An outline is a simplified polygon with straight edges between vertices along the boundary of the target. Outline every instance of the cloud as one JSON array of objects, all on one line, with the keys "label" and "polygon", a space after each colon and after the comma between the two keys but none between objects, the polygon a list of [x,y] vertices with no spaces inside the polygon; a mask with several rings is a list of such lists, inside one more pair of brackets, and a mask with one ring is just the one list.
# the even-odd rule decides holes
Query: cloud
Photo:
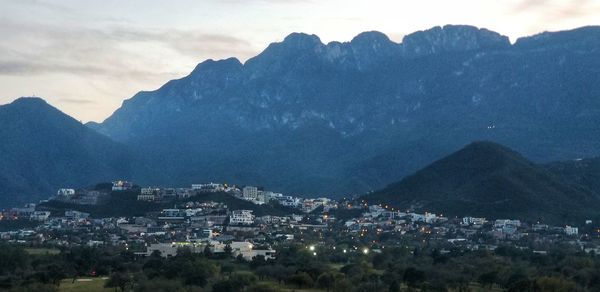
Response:
[{"label": "cloud", "polygon": [[67,98],[62,98],[57,101],[60,103],[66,103],[70,104],[81,105],[96,104],[96,102],[91,100],[85,99]]},{"label": "cloud", "polygon": [[[193,62],[200,62],[206,58],[224,58],[232,56],[246,58],[256,53],[248,42],[231,36],[192,30],[159,29],[116,26],[105,28],[84,28],[62,27],[15,22],[7,19],[0,19],[0,35],[6,36],[0,47],[0,75],[49,73],[93,74],[92,75],[113,73],[118,75],[140,73],[154,66],[147,61],[162,58],[158,54],[165,54],[174,59],[184,56]],[[140,56],[136,51],[146,51],[149,56]]]},{"label": "cloud", "polygon": [[600,7],[595,0],[520,0],[515,2],[510,8],[511,13],[526,14],[536,15],[537,21],[542,21],[541,25],[547,25],[547,22],[559,22],[567,20],[580,18],[584,16],[597,15]]}]

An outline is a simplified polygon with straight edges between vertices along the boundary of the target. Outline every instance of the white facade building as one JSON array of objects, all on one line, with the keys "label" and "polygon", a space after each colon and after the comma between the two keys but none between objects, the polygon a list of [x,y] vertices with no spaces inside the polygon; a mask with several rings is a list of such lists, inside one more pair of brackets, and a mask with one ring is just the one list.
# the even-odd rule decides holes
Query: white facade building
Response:
[{"label": "white facade building", "polygon": [[254,211],[248,210],[235,210],[231,212],[230,220],[230,224],[235,225],[250,225],[254,223],[254,215],[251,213]]},{"label": "white facade building", "polygon": [[578,235],[578,228],[567,225],[564,230],[565,230],[565,234],[570,236],[574,235]]},{"label": "white facade building", "polygon": [[463,217],[462,219],[463,225],[482,225],[486,223],[487,222],[485,218],[475,217]]},{"label": "white facade building", "polygon": [[225,191],[225,186],[222,184],[214,183],[210,182],[212,183],[202,184],[192,184],[191,187],[192,190],[204,192],[221,192]]},{"label": "white facade building", "polygon": [[60,196],[71,196],[75,195],[75,190],[73,189],[66,188],[62,188],[58,190],[57,195]]},{"label": "white facade building", "polygon": [[127,181],[122,181],[121,180],[113,182],[112,191],[122,191],[131,189],[133,186],[133,184],[132,183]]},{"label": "white facade building", "polygon": [[256,200],[258,196],[258,188],[253,186],[247,186],[243,188],[242,193],[243,199],[248,200]]},{"label": "white facade building", "polygon": [[30,220],[37,221],[46,221],[49,217],[51,214],[51,212],[49,211],[34,211],[30,216]]}]

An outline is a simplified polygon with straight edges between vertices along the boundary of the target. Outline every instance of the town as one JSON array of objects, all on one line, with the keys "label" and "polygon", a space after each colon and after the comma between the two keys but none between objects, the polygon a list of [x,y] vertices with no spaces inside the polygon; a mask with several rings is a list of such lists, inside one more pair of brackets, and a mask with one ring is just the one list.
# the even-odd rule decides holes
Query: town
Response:
[{"label": "town", "polygon": [[[573,265],[594,258],[600,251],[600,230],[591,219],[576,226],[554,226],[541,222],[527,222],[512,218],[446,217],[441,214],[403,210],[383,204],[371,204],[360,197],[338,199],[295,197],[253,186],[238,186],[218,183],[193,184],[188,188],[141,187],[127,181],[119,180],[81,189],[61,188],[49,199],[2,211],[0,218],[0,257],[19,265],[14,256],[32,257],[31,264],[49,256],[53,265],[32,266],[33,274],[15,279],[10,274],[0,277],[0,287],[8,288],[29,283],[31,276],[51,292],[60,287],[79,290],[119,288],[123,291],[188,291],[186,286],[208,287],[214,291],[283,291],[321,288],[325,291],[461,291],[528,291],[534,287],[565,287],[568,292],[575,284],[547,275],[552,266],[538,266],[537,272],[524,273],[517,265],[533,265],[544,258],[553,259],[553,265]],[[501,274],[498,267],[506,264],[513,267]],[[197,269],[190,273],[181,265],[191,265]],[[100,288],[90,288],[91,283],[100,283]],[[440,269],[453,271],[438,275]],[[465,264],[478,268],[465,270]]]},{"label": "town", "polygon": [[[475,217],[449,218],[433,213],[416,213],[409,210],[400,210],[384,205],[370,205],[361,199],[343,199],[338,201],[326,198],[301,198],[264,190],[254,186],[239,187],[216,183],[194,184],[189,188],[172,188],[138,187],[127,181],[115,181],[106,191],[90,190],[60,189],[55,196],[41,202],[3,211],[0,216],[1,222],[26,222],[25,227],[1,231],[0,236],[2,241],[30,246],[119,246],[142,256],[158,251],[163,257],[174,256],[180,247],[191,247],[193,252],[202,252],[207,249],[214,253],[223,253],[226,246],[230,247],[234,255],[249,260],[259,255],[269,258],[276,256],[274,248],[289,241],[334,248],[341,242],[348,243],[344,250],[348,252],[367,251],[376,253],[387,247],[409,243],[436,242],[444,246],[442,253],[457,245],[470,250],[484,249],[493,250],[500,245],[510,244],[521,249],[529,249],[543,255],[552,244],[567,243],[589,253],[600,251],[600,230],[588,219],[579,226],[552,226],[539,222],[525,222],[515,219],[503,219],[489,220]],[[137,202],[160,205],[173,203],[172,207],[153,210],[141,216],[96,217],[74,207],[110,204],[110,196],[134,195]],[[208,195],[225,198],[232,202],[248,202],[257,207],[274,206],[268,209],[240,209],[227,205],[224,200],[200,200]],[[58,213],[52,208],[48,208],[49,203],[62,203],[70,208]]]}]

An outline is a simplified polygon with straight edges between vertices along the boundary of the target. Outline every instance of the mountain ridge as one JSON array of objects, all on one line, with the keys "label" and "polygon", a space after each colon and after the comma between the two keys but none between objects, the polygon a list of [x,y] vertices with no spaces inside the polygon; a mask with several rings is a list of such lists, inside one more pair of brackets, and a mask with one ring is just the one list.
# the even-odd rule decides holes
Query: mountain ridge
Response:
[{"label": "mountain ridge", "polygon": [[596,216],[594,211],[600,204],[600,196],[577,185],[567,183],[563,177],[559,177],[542,166],[533,164],[518,153],[499,144],[479,141],[471,143],[460,150],[436,161],[402,180],[374,193],[366,195],[364,199],[371,203],[383,203],[399,208],[412,208],[422,211],[436,212],[451,216],[476,216],[494,219],[513,218],[534,222],[538,221],[564,224],[586,219],[586,216]]},{"label": "mountain ridge", "polygon": [[0,106],[0,157],[0,205],[4,206],[25,203],[47,198],[61,187],[75,187],[98,181],[108,180],[126,176],[131,172],[127,160],[131,155],[125,147],[94,131],[40,99],[27,97],[18,99],[9,104]]},{"label": "mountain ridge", "polygon": [[[513,45],[502,35],[483,29],[466,26],[443,26],[407,36],[406,43],[412,42],[420,55],[404,55],[398,45],[379,32],[366,32],[345,43],[335,42],[323,44],[317,36],[299,33],[291,34],[283,42],[271,44],[261,53],[243,64],[236,59],[202,62],[186,77],[168,82],[158,90],[138,93],[102,123],[89,126],[118,141],[133,146],[134,150],[149,158],[154,169],[168,169],[162,177],[145,173],[137,175],[139,181],[171,183],[173,178],[184,184],[200,180],[237,180],[245,184],[256,183],[287,192],[329,194],[360,193],[383,186],[475,140],[490,140],[512,147],[537,162],[572,159],[581,156],[590,157],[600,155],[599,130],[594,125],[600,121],[600,102],[594,97],[600,94],[597,70],[600,64],[595,45],[600,30],[589,28],[546,34],[540,48],[537,42],[526,46],[523,39]],[[578,40],[567,46],[562,45],[564,38]]]}]

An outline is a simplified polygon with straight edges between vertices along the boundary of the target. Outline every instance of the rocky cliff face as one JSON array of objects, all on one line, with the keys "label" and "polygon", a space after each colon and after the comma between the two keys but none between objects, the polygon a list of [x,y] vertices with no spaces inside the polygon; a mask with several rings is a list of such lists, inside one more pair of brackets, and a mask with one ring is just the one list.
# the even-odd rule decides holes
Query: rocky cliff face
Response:
[{"label": "rocky cliff face", "polygon": [[193,181],[224,180],[240,183],[260,183],[270,188],[299,193],[329,193],[363,192],[397,179],[474,140],[483,139],[503,143],[538,161],[600,155],[600,129],[596,126],[600,120],[600,57],[598,53],[600,28],[591,27],[524,38],[512,46],[506,37],[491,31],[467,26],[445,26],[407,35],[401,43],[394,43],[380,32],[364,32],[347,43],[334,42],[324,45],[317,36],[298,33],[291,34],[280,43],[273,43],[259,55],[242,64],[236,59],[202,62],[189,76],[169,82],[156,91],[137,93],[103,123],[89,126],[110,137],[127,144],[148,158],[154,171],[137,174],[141,181],[188,184]]}]

